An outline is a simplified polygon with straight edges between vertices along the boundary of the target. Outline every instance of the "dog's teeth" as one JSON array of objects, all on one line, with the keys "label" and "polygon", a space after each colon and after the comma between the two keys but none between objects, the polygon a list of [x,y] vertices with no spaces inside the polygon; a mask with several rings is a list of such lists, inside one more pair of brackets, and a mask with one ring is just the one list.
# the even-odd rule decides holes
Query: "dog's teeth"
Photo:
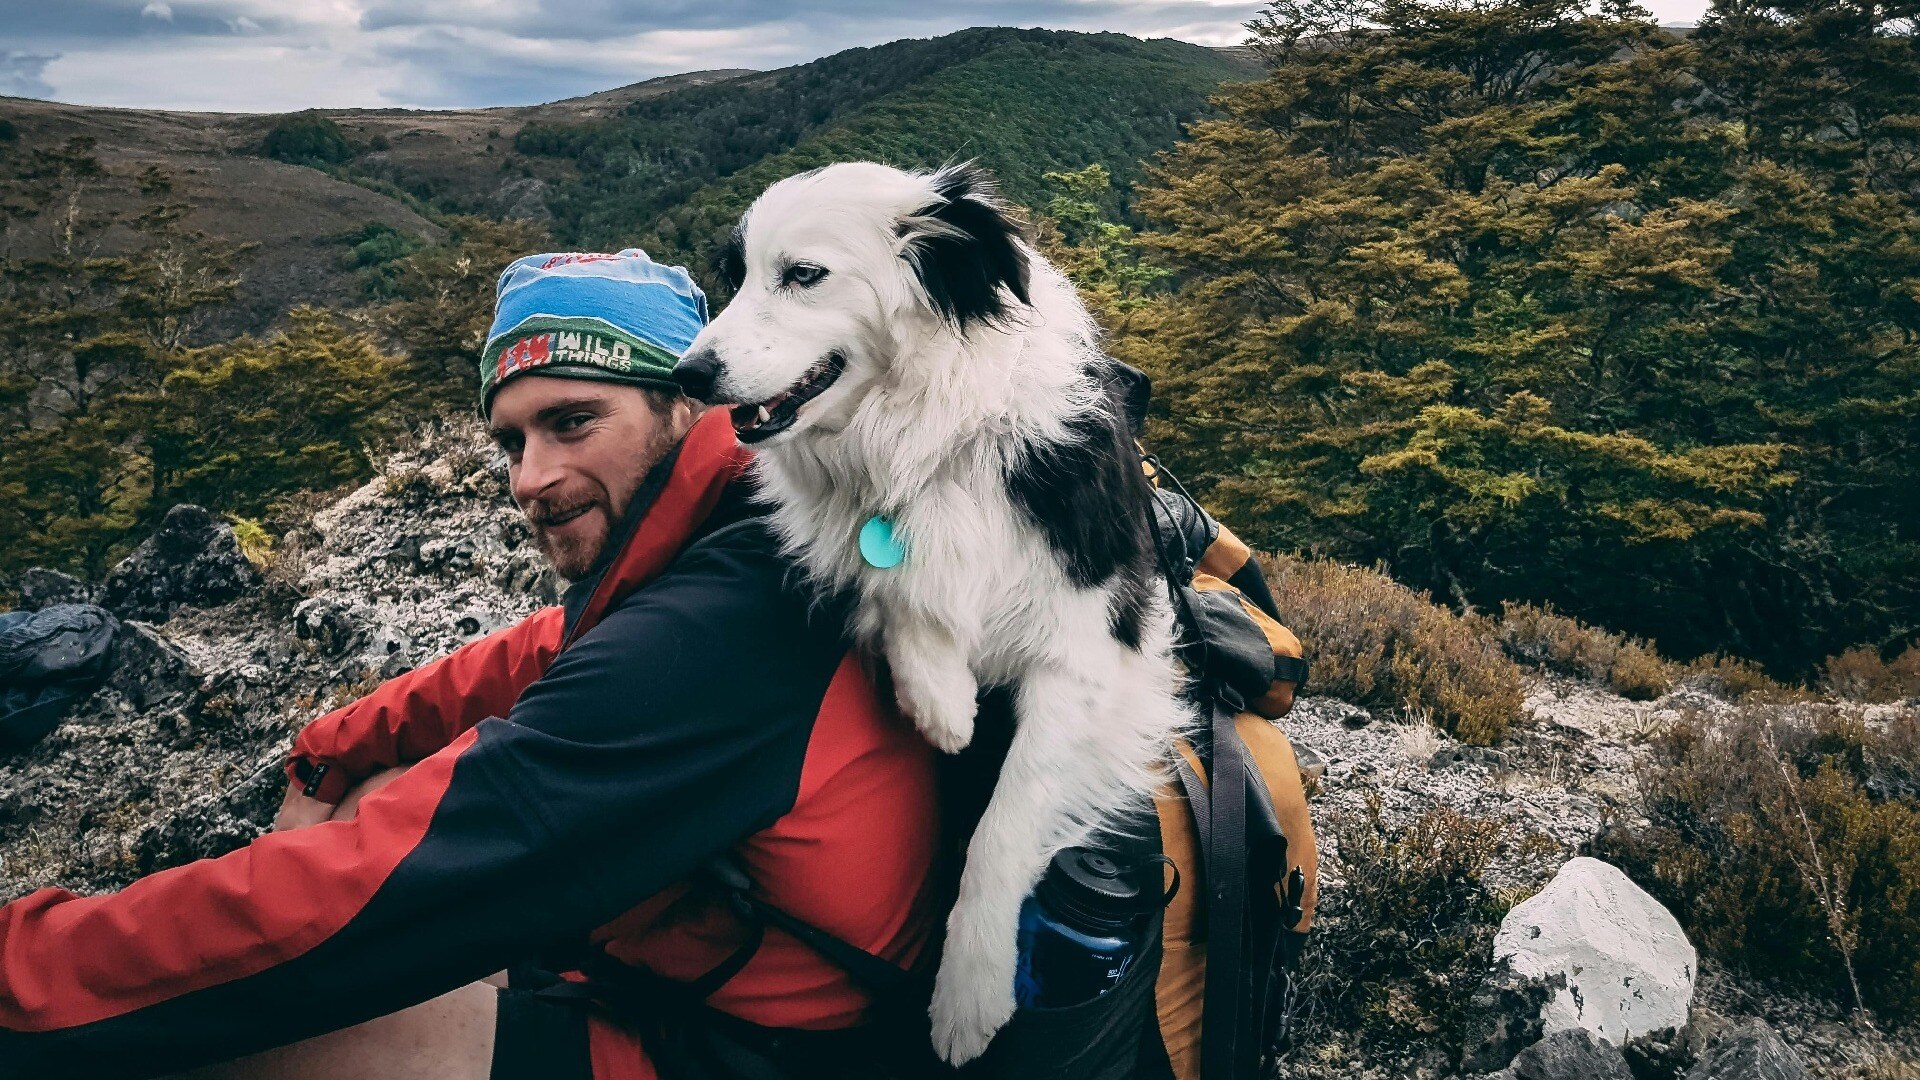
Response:
[{"label": "dog's teeth", "polygon": [[758,423],[765,423],[771,419],[771,414],[768,408],[763,404],[758,407],[756,417]]}]

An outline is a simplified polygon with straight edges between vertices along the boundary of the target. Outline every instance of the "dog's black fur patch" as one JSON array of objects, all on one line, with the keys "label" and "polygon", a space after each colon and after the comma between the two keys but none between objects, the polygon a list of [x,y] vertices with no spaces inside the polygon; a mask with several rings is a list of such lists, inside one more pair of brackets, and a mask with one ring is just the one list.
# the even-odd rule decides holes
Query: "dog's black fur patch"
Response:
[{"label": "dog's black fur patch", "polygon": [[1148,602],[1155,578],[1155,558],[1146,518],[1152,493],[1121,415],[1122,406],[1110,385],[1100,407],[1070,422],[1067,441],[1031,446],[1023,464],[1007,478],[1010,497],[1042,531],[1074,585],[1105,588],[1110,592],[1110,628],[1116,639],[1131,649],[1139,647]]},{"label": "dog's black fur patch", "polygon": [[1008,295],[1024,304],[1029,303],[1030,267],[1019,242],[1022,235],[1020,225],[998,200],[992,178],[982,170],[967,165],[942,170],[934,179],[939,201],[923,209],[915,216],[936,219],[956,231],[948,234],[926,234],[913,238],[911,257],[933,307],[952,324],[963,330],[976,322],[996,323],[1008,314]]},{"label": "dog's black fur patch", "polygon": [[736,292],[743,286],[746,274],[745,255],[745,223],[744,218],[730,231],[729,237],[719,253],[717,270],[730,289]]}]

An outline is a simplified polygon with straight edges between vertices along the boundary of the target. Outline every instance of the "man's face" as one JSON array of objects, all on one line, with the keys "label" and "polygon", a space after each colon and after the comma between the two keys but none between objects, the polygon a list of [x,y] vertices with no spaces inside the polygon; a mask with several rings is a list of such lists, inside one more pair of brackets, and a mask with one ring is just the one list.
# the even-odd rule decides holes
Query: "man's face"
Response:
[{"label": "man's face", "polygon": [[693,410],[683,398],[662,412],[640,388],[614,383],[526,374],[503,385],[492,400],[491,436],[508,457],[511,494],[533,527],[535,542],[564,579],[578,580],[592,569],[646,474],[670,450],[691,423]]}]

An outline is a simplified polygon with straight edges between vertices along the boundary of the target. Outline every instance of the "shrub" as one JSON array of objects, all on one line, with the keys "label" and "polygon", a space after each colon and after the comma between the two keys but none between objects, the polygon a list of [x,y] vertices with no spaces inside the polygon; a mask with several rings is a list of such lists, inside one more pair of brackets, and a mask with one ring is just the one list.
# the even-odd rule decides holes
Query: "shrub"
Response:
[{"label": "shrub", "polygon": [[1822,685],[1835,696],[1859,702],[1884,703],[1920,696],[1920,643],[1909,647],[1892,662],[1885,661],[1877,649],[1864,646],[1848,650],[1828,659],[1822,669]]},{"label": "shrub", "polygon": [[1627,698],[1648,701],[1667,692],[1681,669],[1660,656],[1649,642],[1595,628],[1555,611],[1550,607],[1508,602],[1503,608],[1499,637],[1510,655],[1524,664],[1605,684]]},{"label": "shrub", "polygon": [[1391,707],[1429,716],[1452,735],[1470,744],[1485,745],[1498,741],[1522,711],[1522,671],[1501,649],[1493,622],[1479,615],[1458,615],[1379,572],[1327,561],[1262,556],[1262,563],[1283,616],[1307,649],[1312,689],[1357,703]]},{"label": "shrub", "polygon": [[263,140],[261,153],[278,160],[299,165],[340,164],[356,156],[356,150],[337,123],[318,112],[306,111],[277,118]]},{"label": "shrub", "polygon": [[1443,1043],[1462,1029],[1461,1017],[1488,970],[1492,940],[1507,907],[1484,886],[1481,876],[1509,833],[1503,823],[1466,817],[1442,807],[1406,823],[1386,820],[1378,793],[1368,792],[1363,810],[1328,813],[1320,826],[1340,884],[1326,891],[1300,972],[1303,992],[1293,1028],[1295,1046],[1325,1055],[1329,1048],[1313,1045],[1350,1038],[1380,1047]]},{"label": "shrub", "polygon": [[1756,664],[1746,659],[1720,654],[1698,657],[1684,666],[1684,677],[1707,688],[1717,696],[1731,702],[1747,704],[1808,702],[1812,696],[1802,689],[1783,684],[1775,680]]},{"label": "shrub", "polygon": [[1654,758],[1641,777],[1644,823],[1615,823],[1597,840],[1598,849],[1671,906],[1702,951],[1724,962],[1825,993],[1899,1024],[1920,1019],[1920,715],[1878,725],[1836,706],[1747,705],[1728,716],[1688,715],[1653,740]]}]

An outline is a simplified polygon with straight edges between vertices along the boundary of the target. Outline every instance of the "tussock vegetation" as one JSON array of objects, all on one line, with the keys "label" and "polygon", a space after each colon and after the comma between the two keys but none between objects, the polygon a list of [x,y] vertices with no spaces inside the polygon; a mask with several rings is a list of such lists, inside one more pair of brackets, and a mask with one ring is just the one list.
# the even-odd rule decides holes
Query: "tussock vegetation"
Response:
[{"label": "tussock vegetation", "polygon": [[1920,696],[1920,644],[1909,647],[1891,662],[1885,661],[1878,650],[1863,646],[1849,650],[1828,659],[1823,666],[1823,687],[1836,697],[1867,703],[1886,703]]},{"label": "tussock vegetation", "polygon": [[1484,616],[1460,615],[1432,602],[1428,595],[1397,584],[1381,572],[1325,561],[1304,561],[1282,556],[1262,556],[1262,564],[1287,623],[1301,638],[1311,662],[1311,689],[1357,703],[1401,709],[1412,715],[1425,715],[1458,739],[1481,746],[1497,742],[1520,715],[1523,696],[1521,669],[1501,650],[1495,624]]},{"label": "tussock vegetation", "polygon": [[1549,607],[1512,603],[1504,604],[1499,633],[1501,642],[1516,660],[1537,668],[1605,684],[1623,696],[1637,700],[1650,700],[1668,692],[1679,674],[1678,667],[1660,656],[1649,642],[1588,626]]},{"label": "tussock vegetation", "polygon": [[1492,940],[1508,905],[1486,888],[1481,879],[1494,855],[1513,838],[1505,824],[1463,816],[1441,807],[1401,824],[1386,819],[1378,794],[1370,794],[1362,811],[1326,815],[1320,835],[1337,858],[1338,886],[1327,889],[1301,971],[1302,989],[1293,1026],[1291,1058],[1308,1069],[1292,1068],[1287,1075],[1318,1075],[1310,1064],[1325,1066],[1327,1076],[1347,1076],[1343,1063],[1362,1043],[1372,1046],[1445,1045],[1463,1030],[1462,1015],[1487,972]]},{"label": "tussock vegetation", "polygon": [[1820,991],[1898,1025],[1920,1019],[1920,712],[1886,722],[1865,720],[1852,708],[1800,703],[1745,705],[1732,710],[1690,714],[1653,740],[1655,758],[1641,779],[1644,824],[1619,823],[1602,835],[1599,854],[1614,861],[1671,907],[1704,952],[1754,973]]}]

